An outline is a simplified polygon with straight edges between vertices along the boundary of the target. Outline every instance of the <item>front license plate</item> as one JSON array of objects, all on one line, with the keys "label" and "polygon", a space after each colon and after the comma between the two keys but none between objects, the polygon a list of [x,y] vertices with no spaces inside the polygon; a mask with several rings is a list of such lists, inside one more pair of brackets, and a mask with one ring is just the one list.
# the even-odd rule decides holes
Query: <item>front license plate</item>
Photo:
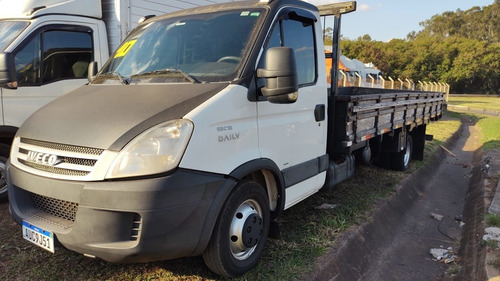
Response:
[{"label": "front license plate", "polygon": [[25,221],[23,221],[22,226],[23,238],[48,251],[54,254],[54,236],[52,232],[44,230],[40,228]]}]

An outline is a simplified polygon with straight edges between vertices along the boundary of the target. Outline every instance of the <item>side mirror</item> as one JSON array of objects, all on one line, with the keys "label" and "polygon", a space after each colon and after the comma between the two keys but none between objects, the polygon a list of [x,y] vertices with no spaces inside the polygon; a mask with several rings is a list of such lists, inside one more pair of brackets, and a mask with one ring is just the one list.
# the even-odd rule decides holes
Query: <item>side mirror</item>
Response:
[{"label": "side mirror", "polygon": [[93,61],[89,63],[88,68],[88,77],[87,77],[89,82],[92,82],[96,75],[97,75],[98,71],[98,66],[97,61]]},{"label": "side mirror", "polygon": [[0,86],[14,89],[17,88],[17,79],[15,66],[14,55],[11,53],[0,53]]},{"label": "side mirror", "polygon": [[292,103],[296,101],[298,97],[298,81],[295,57],[293,49],[288,47],[275,47],[269,49],[266,54],[265,69],[257,69],[257,78],[266,78],[265,86],[261,90],[263,95],[267,97],[268,101],[272,103]]}]

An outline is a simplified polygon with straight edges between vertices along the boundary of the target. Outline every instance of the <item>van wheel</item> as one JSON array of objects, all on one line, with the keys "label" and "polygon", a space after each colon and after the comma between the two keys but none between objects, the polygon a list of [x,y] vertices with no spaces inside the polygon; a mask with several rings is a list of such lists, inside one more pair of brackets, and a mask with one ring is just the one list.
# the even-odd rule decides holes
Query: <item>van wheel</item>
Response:
[{"label": "van wheel", "polygon": [[7,187],[6,174],[6,163],[7,163],[10,151],[10,147],[8,145],[4,144],[0,144],[0,202],[6,202],[8,199]]},{"label": "van wheel", "polygon": [[405,171],[409,166],[410,161],[411,159],[413,146],[412,139],[411,135],[407,135],[406,140],[406,148],[401,151],[393,154],[391,161],[392,168],[395,170],[401,171]]},{"label": "van wheel", "polygon": [[267,194],[262,186],[252,181],[242,181],[235,188],[229,196],[222,209],[221,214],[217,221],[210,241],[203,255],[203,258],[207,266],[214,272],[222,276],[231,278],[239,276],[245,273],[256,266],[263,251],[268,234],[270,222],[270,214]]}]

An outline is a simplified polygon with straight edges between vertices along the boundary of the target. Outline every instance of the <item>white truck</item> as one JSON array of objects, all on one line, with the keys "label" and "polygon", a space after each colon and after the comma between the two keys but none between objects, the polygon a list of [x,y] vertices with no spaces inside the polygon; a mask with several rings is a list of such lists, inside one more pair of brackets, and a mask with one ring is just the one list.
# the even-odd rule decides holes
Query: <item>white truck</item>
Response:
[{"label": "white truck", "polygon": [[[113,262],[140,262],[201,255],[210,269],[225,277],[239,276],[257,265],[268,236],[276,234],[277,218],[284,211],[323,188],[328,189],[353,175],[355,161],[365,162],[376,161],[398,170],[407,169],[411,158],[422,159],[426,137],[426,124],[441,117],[444,99],[443,93],[360,88],[337,88],[337,84],[327,85],[320,15],[335,15],[335,43],[339,40],[340,14],[355,10],[355,2],[331,4],[319,7],[297,0],[229,2],[228,3],[185,10],[146,20],[129,35],[96,75],[91,70],[92,82],[47,104],[27,119],[17,132],[7,167],[7,178],[11,215],[20,225],[25,239],[53,253],[55,239],[69,249],[85,255]],[[14,74],[0,71],[0,85],[16,81]],[[339,48],[334,51],[333,81],[337,81]]]},{"label": "white truck", "polygon": [[221,0],[179,0],[159,1],[137,0],[0,0],[0,57],[12,56],[14,60],[8,71],[16,71],[17,81],[0,88],[1,101],[0,106],[0,202],[8,199],[4,175],[6,161],[14,135],[21,124],[35,111],[55,98],[87,83],[87,67],[90,61],[96,61],[100,67],[109,58],[109,52],[115,50],[128,33],[136,26],[143,16],[162,14],[187,8],[227,1]]}]

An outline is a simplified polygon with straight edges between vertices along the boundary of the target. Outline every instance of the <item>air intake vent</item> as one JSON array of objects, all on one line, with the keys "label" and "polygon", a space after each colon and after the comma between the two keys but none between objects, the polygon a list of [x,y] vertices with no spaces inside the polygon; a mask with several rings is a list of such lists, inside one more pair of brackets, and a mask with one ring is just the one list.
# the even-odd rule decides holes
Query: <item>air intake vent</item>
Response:
[{"label": "air intake vent", "polygon": [[78,208],[78,203],[71,202],[57,199],[44,196],[32,193],[32,196],[35,208],[39,210],[62,219],[74,222]]},{"label": "air intake vent", "polygon": [[130,240],[132,241],[136,241],[138,240],[140,235],[140,231],[142,220],[141,216],[138,214],[134,214],[134,218],[133,219],[131,235]]}]

